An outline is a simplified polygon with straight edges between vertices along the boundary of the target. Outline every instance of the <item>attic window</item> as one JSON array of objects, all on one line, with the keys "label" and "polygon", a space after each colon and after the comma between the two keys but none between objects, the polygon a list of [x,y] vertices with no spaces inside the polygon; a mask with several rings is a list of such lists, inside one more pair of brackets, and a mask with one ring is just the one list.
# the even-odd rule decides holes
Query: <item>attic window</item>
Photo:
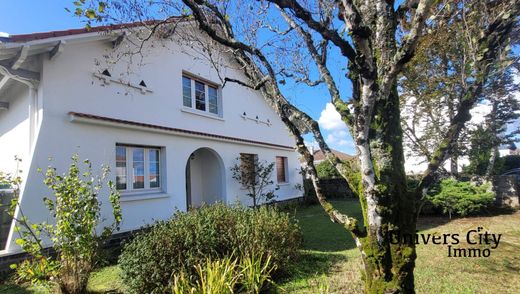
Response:
[{"label": "attic window", "polygon": [[189,75],[182,75],[182,82],[183,106],[195,109],[196,110],[216,115],[222,115],[221,106],[221,96],[219,87],[215,84],[209,82],[199,78],[193,77]]},{"label": "attic window", "polygon": [[106,69],[101,73],[106,76],[111,77],[111,75],[109,71],[107,70],[109,69]]},{"label": "attic window", "polygon": [[147,87],[146,82],[145,84],[144,80],[140,80],[142,81],[138,84],[143,87]]}]

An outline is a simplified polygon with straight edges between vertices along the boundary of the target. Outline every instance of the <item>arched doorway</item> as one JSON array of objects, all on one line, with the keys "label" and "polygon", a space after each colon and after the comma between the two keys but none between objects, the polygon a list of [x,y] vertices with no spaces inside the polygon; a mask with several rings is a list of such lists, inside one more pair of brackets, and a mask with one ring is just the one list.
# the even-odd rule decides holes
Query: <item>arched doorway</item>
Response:
[{"label": "arched doorway", "polygon": [[203,203],[210,204],[220,201],[224,201],[224,193],[225,189],[224,180],[224,164],[217,152],[209,148],[199,148],[191,154],[187,161],[186,168],[186,190],[187,206],[188,208],[201,206]]}]

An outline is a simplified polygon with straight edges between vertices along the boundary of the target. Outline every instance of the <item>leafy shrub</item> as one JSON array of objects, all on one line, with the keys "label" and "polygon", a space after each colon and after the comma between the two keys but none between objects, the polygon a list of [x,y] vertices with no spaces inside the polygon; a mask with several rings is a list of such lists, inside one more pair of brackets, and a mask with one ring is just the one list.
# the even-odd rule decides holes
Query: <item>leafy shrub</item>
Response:
[{"label": "leafy shrub", "polygon": [[468,182],[463,182],[452,179],[445,179],[432,189],[428,198],[433,204],[435,206],[442,209],[443,213],[448,213],[451,219],[451,215],[455,213],[461,216],[465,216],[478,213],[490,206],[494,200],[494,193],[490,191],[490,184],[488,183],[478,186]]},{"label": "leafy shrub", "polygon": [[[109,174],[108,166],[102,166],[102,175],[94,175],[90,161],[83,160],[84,167],[82,172],[78,155],[73,155],[71,165],[65,174],[59,176],[55,168],[50,167],[46,170],[44,182],[53,193],[53,197],[44,199],[44,203],[54,220],[52,224],[46,223],[32,224],[21,212],[19,217],[15,219],[20,238],[15,241],[31,258],[18,265],[11,266],[17,270],[18,279],[36,284],[41,283],[51,279],[57,283],[62,293],[85,293],[88,279],[98,260],[98,254],[102,244],[118,227],[121,220],[121,209],[119,203],[119,194],[111,181],[107,181],[108,191],[108,198],[112,206],[112,212],[115,220],[113,224],[104,228],[100,235],[96,231],[101,221],[101,204],[99,200],[100,192]],[[47,236],[52,242],[57,257],[47,256],[42,240],[42,236]],[[19,205],[14,201],[13,206]]]},{"label": "leafy shrub", "polygon": [[334,166],[327,160],[325,160],[315,165],[316,169],[319,178],[322,179],[330,179],[341,178],[341,176]]},{"label": "leafy shrub", "polygon": [[252,209],[237,205],[229,206],[222,204],[218,204],[211,206],[204,206],[198,209],[187,212],[177,212],[171,220],[157,223],[144,232],[137,235],[135,239],[125,246],[119,261],[122,272],[122,278],[133,293],[162,293],[171,291],[171,285],[175,274],[185,273],[189,276],[197,274],[194,270],[196,266],[202,264],[208,259],[214,260],[232,256],[270,256],[270,262],[274,268],[281,270],[290,260],[294,258],[301,243],[301,233],[296,223],[288,214],[280,212],[273,208],[263,207]]},{"label": "leafy shrub", "polygon": [[272,179],[272,173],[274,169],[275,162],[260,161],[249,158],[240,158],[236,158],[235,164],[230,169],[232,176],[241,186],[247,190],[246,194],[253,202],[253,207],[256,207],[260,204],[273,202],[277,196],[275,195],[275,191],[279,190],[279,186],[275,186],[272,190],[271,187],[274,183]]}]

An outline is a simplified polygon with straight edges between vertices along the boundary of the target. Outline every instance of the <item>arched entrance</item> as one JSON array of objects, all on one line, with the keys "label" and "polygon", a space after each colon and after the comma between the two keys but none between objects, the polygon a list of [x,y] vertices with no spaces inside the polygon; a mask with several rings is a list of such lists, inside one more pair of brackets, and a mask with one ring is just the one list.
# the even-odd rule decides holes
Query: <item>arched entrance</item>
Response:
[{"label": "arched entrance", "polygon": [[217,152],[209,148],[199,148],[191,154],[187,161],[186,168],[186,188],[187,206],[188,208],[201,206],[203,203],[210,204],[220,201],[224,201],[224,193],[225,189],[224,182],[224,164]]}]

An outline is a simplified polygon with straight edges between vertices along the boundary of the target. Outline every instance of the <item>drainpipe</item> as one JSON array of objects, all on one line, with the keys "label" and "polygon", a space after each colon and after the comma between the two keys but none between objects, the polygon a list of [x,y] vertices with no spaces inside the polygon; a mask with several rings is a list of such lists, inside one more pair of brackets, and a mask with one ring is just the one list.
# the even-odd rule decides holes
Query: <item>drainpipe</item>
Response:
[{"label": "drainpipe", "polygon": [[29,97],[30,101],[29,108],[29,119],[30,125],[29,136],[29,150],[28,154],[31,154],[35,141],[36,132],[38,124],[38,92],[37,90],[33,85],[29,86]]}]

